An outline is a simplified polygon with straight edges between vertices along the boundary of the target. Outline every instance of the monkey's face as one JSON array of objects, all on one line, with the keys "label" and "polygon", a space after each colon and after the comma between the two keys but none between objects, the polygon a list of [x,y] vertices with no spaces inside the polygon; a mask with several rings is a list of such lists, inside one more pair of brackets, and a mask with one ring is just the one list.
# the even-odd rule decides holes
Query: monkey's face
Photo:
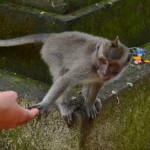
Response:
[{"label": "monkey's face", "polygon": [[101,57],[103,58],[99,58],[98,61],[98,65],[97,72],[99,77],[102,81],[106,81],[111,79],[117,76],[121,70],[122,69],[119,63],[115,60],[105,58]]},{"label": "monkey's face", "polygon": [[119,42],[116,43],[115,44],[113,40],[112,42],[108,42],[104,44],[99,48],[100,54],[97,59],[97,73],[99,77],[102,81],[107,81],[112,79],[121,75],[122,71],[123,72],[130,62],[131,61],[131,57],[130,50]]}]

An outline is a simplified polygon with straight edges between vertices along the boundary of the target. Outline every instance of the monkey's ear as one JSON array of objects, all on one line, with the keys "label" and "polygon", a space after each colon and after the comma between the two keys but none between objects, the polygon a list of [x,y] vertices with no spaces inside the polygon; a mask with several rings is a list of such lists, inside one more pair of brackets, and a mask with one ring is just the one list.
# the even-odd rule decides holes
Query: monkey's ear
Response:
[{"label": "monkey's ear", "polygon": [[119,37],[117,35],[116,38],[113,42],[112,40],[112,46],[117,47],[118,47],[119,43],[120,45]]},{"label": "monkey's ear", "polygon": [[96,57],[97,59],[98,57],[98,52],[100,48],[100,42],[98,42],[95,47]]}]

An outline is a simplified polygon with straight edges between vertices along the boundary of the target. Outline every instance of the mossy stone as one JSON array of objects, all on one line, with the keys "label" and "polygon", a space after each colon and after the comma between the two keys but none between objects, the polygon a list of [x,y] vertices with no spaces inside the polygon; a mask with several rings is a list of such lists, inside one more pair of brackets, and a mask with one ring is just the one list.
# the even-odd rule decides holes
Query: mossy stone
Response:
[{"label": "mossy stone", "polygon": [[14,4],[18,4],[23,6],[27,6],[27,7],[39,9],[39,10],[44,11],[56,13],[61,14],[65,14],[70,13],[82,8],[88,7],[89,5],[93,5],[97,2],[102,1],[100,0],[81,0],[83,1],[79,0],[13,0],[15,1],[9,0],[0,0],[3,2]]}]

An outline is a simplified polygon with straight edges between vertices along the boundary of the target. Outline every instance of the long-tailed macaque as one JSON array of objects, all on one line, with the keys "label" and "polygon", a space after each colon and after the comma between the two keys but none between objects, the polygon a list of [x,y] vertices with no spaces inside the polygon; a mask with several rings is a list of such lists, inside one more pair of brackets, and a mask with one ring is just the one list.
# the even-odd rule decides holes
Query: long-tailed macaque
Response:
[{"label": "long-tailed macaque", "polygon": [[68,95],[70,88],[78,84],[83,84],[82,94],[85,100],[85,109],[89,118],[95,118],[98,112],[94,102],[101,103],[97,97],[102,85],[109,81],[120,76],[130,62],[131,58],[130,50],[125,46],[117,39],[113,41],[99,37],[93,36],[85,33],[77,32],[65,32],[61,33],[43,34],[35,35],[31,35],[23,37],[13,39],[5,40],[0,40],[0,46],[11,46],[37,42],[42,42],[43,46],[41,50],[41,56],[44,61],[48,66],[51,73],[53,77],[53,84],[41,102],[31,107],[37,107],[40,111],[40,115],[49,114],[50,108],[53,102],[56,101],[59,108],[62,116],[67,117],[69,124],[72,120],[72,114],[75,110],[75,106],[68,105],[67,101],[68,101],[67,95]]}]

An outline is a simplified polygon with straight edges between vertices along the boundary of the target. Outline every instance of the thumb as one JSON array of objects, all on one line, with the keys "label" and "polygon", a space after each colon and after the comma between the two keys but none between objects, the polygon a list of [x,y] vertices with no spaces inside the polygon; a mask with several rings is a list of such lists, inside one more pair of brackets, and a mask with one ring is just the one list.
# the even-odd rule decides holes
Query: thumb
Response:
[{"label": "thumb", "polygon": [[30,113],[28,113],[29,115],[29,120],[31,120],[35,118],[39,113],[39,109],[35,108],[32,109],[27,111]]}]

